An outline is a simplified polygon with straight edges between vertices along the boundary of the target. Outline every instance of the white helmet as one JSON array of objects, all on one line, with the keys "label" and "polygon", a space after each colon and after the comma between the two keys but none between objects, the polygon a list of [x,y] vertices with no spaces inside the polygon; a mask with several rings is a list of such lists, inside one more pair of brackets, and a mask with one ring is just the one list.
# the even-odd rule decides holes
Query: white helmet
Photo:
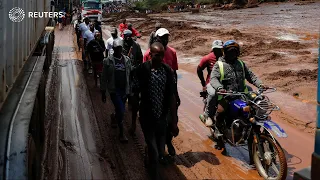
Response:
[{"label": "white helmet", "polygon": [[214,40],[212,44],[212,49],[216,48],[221,49],[223,48],[223,42],[220,40]]}]

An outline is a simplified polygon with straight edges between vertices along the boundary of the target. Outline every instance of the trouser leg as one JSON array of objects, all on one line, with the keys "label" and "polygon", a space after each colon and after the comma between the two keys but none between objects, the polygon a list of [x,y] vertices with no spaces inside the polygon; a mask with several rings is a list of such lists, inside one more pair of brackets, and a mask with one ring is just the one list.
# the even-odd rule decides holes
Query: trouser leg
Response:
[{"label": "trouser leg", "polygon": [[123,120],[125,109],[125,99],[127,98],[123,97],[126,95],[122,92],[124,91],[118,91],[115,93],[110,94],[111,99],[114,105],[116,114],[115,115],[118,125],[120,131],[120,135],[123,135]]},{"label": "trouser leg", "polygon": [[176,154],[175,151],[174,147],[172,143],[173,136],[170,130],[172,126],[172,122],[171,113],[169,113],[168,116],[168,125],[166,131],[166,143],[168,150],[169,155],[174,156]]},{"label": "trouser leg", "polygon": [[139,109],[139,94],[133,94],[132,98],[131,96],[132,104],[132,118],[131,131],[133,132],[131,132],[133,135],[136,129],[136,122],[137,116]]},{"label": "trouser leg", "polygon": [[207,117],[211,117],[209,118],[213,119],[216,111],[217,101],[217,99],[215,95],[212,95],[208,94],[206,101],[205,110],[204,115]]},{"label": "trouser leg", "polygon": [[159,175],[159,154],[157,144],[156,132],[154,128],[148,127],[144,127],[145,140],[147,145],[148,150],[149,164],[148,169],[150,174],[150,178],[153,179],[157,179]]},{"label": "trouser leg", "polygon": [[164,157],[165,152],[166,136],[166,131],[167,125],[165,124],[159,124],[155,127],[157,128],[156,131],[156,138],[157,146],[159,157]]}]

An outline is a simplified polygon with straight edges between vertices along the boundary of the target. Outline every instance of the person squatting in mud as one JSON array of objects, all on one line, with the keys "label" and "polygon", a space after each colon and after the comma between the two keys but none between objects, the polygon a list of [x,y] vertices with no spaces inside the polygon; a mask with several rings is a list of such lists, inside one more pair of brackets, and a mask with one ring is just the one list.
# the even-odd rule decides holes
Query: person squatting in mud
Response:
[{"label": "person squatting in mud", "polygon": [[[223,46],[224,56],[220,58],[215,64],[212,70],[210,78],[210,84],[216,92],[224,93],[228,91],[235,92],[248,92],[249,90],[248,86],[245,84],[245,80],[259,88],[267,88],[267,86],[263,85],[262,81],[250,70],[242,60],[238,59],[240,52],[240,47],[238,43],[234,40],[230,40],[225,42]],[[215,121],[213,125],[219,129],[221,126],[221,124],[224,120],[225,112],[228,103],[222,98],[216,96],[213,98],[217,98],[217,103],[218,103],[214,119]],[[217,148],[224,148],[223,140],[219,138],[217,141]],[[253,164],[252,156],[250,154],[250,164]],[[251,149],[249,149],[249,153],[253,153]],[[224,66],[221,69],[220,66]],[[252,91],[251,87],[249,91]],[[207,123],[204,121],[205,125]],[[227,81],[227,83],[223,82]],[[220,134],[220,132],[217,133]]]},{"label": "person squatting in mud", "polygon": [[141,128],[142,128],[147,146],[147,154],[149,158],[149,164],[148,169],[152,180],[159,179],[158,167],[159,163],[165,163],[165,151],[166,131],[173,132],[178,135],[179,130],[176,123],[172,123],[171,126],[168,126],[168,114],[170,113],[173,118],[172,122],[177,122],[176,107],[177,104],[175,98],[176,85],[175,78],[173,71],[168,65],[164,63],[163,59],[165,55],[165,48],[161,43],[155,41],[148,52],[151,60],[140,65],[136,70],[135,88],[134,89],[136,94],[141,93],[141,102],[139,111]]},{"label": "person squatting in mud", "polygon": [[115,118],[111,116],[113,126],[115,119],[119,128],[119,138],[120,142],[125,143],[128,141],[127,137],[125,136],[124,129],[124,124],[123,124],[125,109],[125,105],[127,97],[130,93],[130,85],[129,80],[132,67],[131,66],[131,62],[130,58],[122,54],[123,48],[123,39],[115,39],[113,43],[113,49],[114,53],[108,57],[104,59],[103,64],[103,69],[101,83],[101,88],[102,100],[105,104],[106,100],[106,90],[109,93],[113,104],[115,108]]},{"label": "person squatting in mud", "polygon": [[[155,34],[156,38],[156,42],[160,42],[164,47],[164,53],[163,62],[168,65],[173,69],[175,81],[177,82],[177,76],[178,64],[176,50],[168,45],[169,40],[169,36],[170,34],[168,30],[164,28],[161,28],[157,30]],[[168,152],[170,156],[175,156],[176,154],[175,149],[172,143],[173,136],[174,132],[168,131],[167,130],[166,143],[168,150]],[[177,114],[178,108],[180,105],[180,100],[178,92],[176,86],[175,96],[177,108],[175,110],[175,114]],[[145,54],[144,57],[143,61],[145,62],[151,59],[150,53],[150,49],[148,49]],[[168,119],[168,126],[173,126],[174,123],[178,123],[172,121],[172,118],[177,118],[169,116]]]},{"label": "person squatting in mud", "polygon": [[[130,78],[130,88],[134,88],[133,84],[135,77],[135,69],[141,64],[143,60],[143,56],[140,45],[135,41],[133,40],[132,36],[132,32],[128,29],[124,31],[124,40],[123,53],[131,59],[132,69],[132,70]],[[130,129],[130,133],[131,135],[135,135],[136,125],[137,114],[139,109],[139,94],[134,94],[133,91],[134,93],[133,89],[130,95],[128,100],[129,108],[131,108],[132,116],[132,124]]]}]

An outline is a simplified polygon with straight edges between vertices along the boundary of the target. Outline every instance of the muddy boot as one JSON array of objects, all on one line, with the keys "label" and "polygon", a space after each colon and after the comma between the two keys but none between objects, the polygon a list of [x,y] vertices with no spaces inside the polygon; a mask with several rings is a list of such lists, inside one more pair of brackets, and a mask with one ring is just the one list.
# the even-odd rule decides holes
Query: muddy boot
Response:
[{"label": "muddy boot", "polygon": [[119,132],[120,130],[119,135],[119,139],[121,143],[127,143],[128,142],[128,138],[125,136],[123,124],[122,122],[120,125],[119,123]]},{"label": "muddy boot", "polygon": [[113,113],[110,115],[111,119],[111,127],[115,129],[116,128],[118,127],[117,122],[115,117],[115,113]]}]

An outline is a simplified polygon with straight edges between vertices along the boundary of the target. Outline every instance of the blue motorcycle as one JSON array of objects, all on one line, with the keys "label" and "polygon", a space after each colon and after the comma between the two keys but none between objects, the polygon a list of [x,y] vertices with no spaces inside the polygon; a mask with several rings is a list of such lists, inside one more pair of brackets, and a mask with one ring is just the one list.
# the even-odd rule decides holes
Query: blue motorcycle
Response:
[{"label": "blue motorcycle", "polygon": [[287,164],[285,154],[279,142],[274,138],[273,133],[281,138],[285,138],[288,136],[285,132],[279,125],[272,121],[269,115],[276,110],[280,110],[280,108],[271,102],[265,94],[275,92],[277,88],[270,88],[266,89],[260,89],[246,93],[238,92],[216,93],[223,97],[224,102],[227,102],[227,109],[225,110],[224,121],[219,123],[219,128],[216,126],[210,127],[213,137],[216,139],[222,138],[223,143],[228,143],[232,146],[248,146],[250,158],[254,163],[259,173],[264,179],[273,180],[282,180],[286,179],[287,173]]}]

